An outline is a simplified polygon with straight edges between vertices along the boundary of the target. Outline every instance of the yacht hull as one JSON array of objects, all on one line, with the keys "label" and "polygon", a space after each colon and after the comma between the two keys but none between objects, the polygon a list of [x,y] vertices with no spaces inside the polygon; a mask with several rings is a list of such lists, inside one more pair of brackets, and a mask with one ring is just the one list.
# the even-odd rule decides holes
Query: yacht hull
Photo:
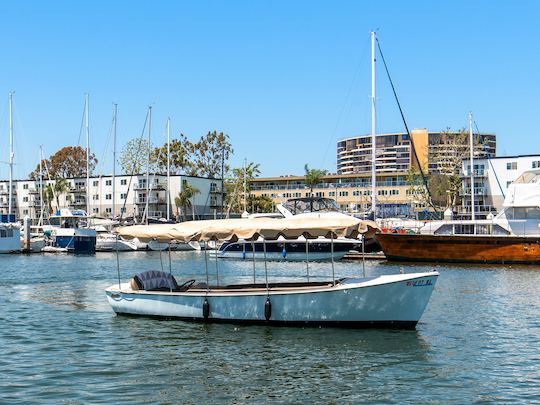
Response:
[{"label": "yacht hull", "polygon": [[[345,279],[336,284],[312,283],[274,284],[268,291],[262,286],[242,286],[212,287],[208,290],[204,289],[193,289],[183,292],[164,292],[131,290],[129,283],[109,287],[106,291],[109,303],[117,314],[181,319],[191,321],[301,326],[332,326],[356,328],[371,327],[414,328],[425,310],[438,276],[436,272],[425,273],[390,275],[361,279]],[[208,303],[209,310],[206,319],[203,310],[205,299]],[[267,310],[267,299],[271,304],[270,317]]]},{"label": "yacht hull", "polygon": [[522,264],[540,264],[540,237],[534,237],[475,235],[425,235],[403,234],[381,234],[375,236],[382,248],[387,260],[396,261],[423,262],[485,263]]}]

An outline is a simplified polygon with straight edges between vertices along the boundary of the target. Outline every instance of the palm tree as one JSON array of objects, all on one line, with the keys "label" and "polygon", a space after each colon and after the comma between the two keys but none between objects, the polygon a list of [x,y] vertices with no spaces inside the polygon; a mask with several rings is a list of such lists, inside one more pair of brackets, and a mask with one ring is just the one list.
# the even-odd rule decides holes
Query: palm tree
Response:
[{"label": "palm tree", "polygon": [[53,212],[52,205],[51,203],[54,198],[54,192],[53,187],[50,183],[44,188],[43,193],[44,204],[46,201],[48,208],[50,214],[54,213]]},{"label": "palm tree", "polygon": [[67,180],[63,178],[58,178],[55,180],[54,189],[53,188],[56,201],[57,207],[59,209],[60,209],[59,196],[69,190],[69,185]]},{"label": "palm tree", "polygon": [[309,168],[308,164],[305,164],[305,182],[306,186],[310,187],[310,195],[311,193],[312,195],[314,186],[315,186],[321,182],[322,177],[326,175],[327,171],[326,170],[314,169],[309,169]]},{"label": "palm tree", "polygon": [[182,217],[185,222],[186,219],[186,213],[187,209],[192,208],[192,217],[195,221],[195,207],[193,201],[194,196],[200,193],[200,190],[186,182],[183,185],[182,190],[175,199],[175,203],[177,210],[177,216],[180,216],[178,211],[180,207],[182,213]]}]

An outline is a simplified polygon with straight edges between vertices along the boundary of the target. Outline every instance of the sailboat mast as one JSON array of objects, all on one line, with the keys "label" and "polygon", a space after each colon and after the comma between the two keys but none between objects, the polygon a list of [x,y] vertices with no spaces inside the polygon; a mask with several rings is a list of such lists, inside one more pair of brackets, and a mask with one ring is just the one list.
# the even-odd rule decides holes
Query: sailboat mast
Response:
[{"label": "sailboat mast", "polygon": [[167,206],[167,223],[170,219],[170,117],[168,117],[167,122],[167,188],[166,192]]},{"label": "sailboat mast", "polygon": [[118,104],[114,104],[113,128],[113,156],[112,189],[112,218],[115,219],[116,195],[115,191],[116,189],[116,149],[117,127],[117,108]]},{"label": "sailboat mast", "polygon": [[376,219],[376,108],[375,71],[375,33],[373,30],[371,33],[371,68],[372,72],[371,79],[371,85],[372,115],[372,119],[371,142],[372,146],[371,165],[372,193],[371,200],[371,204],[373,215],[373,219]]},{"label": "sailboat mast", "polygon": [[244,189],[243,198],[244,212],[247,212],[247,159],[244,159],[244,182],[243,187]]},{"label": "sailboat mast", "polygon": [[13,183],[13,161],[14,157],[13,144],[13,125],[12,112],[13,92],[10,92],[9,95],[9,148],[10,146],[9,153],[9,190],[8,199],[9,197],[8,206],[8,214],[12,214],[12,199],[13,189],[12,191]]},{"label": "sailboat mast", "polygon": [[470,159],[470,165],[471,197],[471,218],[474,222],[475,218],[475,198],[474,175],[474,144],[472,126],[472,112],[469,112],[469,125]]},{"label": "sailboat mast", "polygon": [[85,95],[85,122],[86,144],[86,207],[87,215],[90,215],[90,196],[89,189],[90,191],[89,182],[89,152],[90,148],[89,143],[89,95],[87,92]]},{"label": "sailboat mast", "polygon": [[43,222],[44,214],[43,216],[44,203],[43,196],[44,198],[43,181],[43,170],[42,166],[43,156],[43,148],[41,144],[40,147],[39,162],[40,180],[40,216],[39,220],[38,225],[41,226]]},{"label": "sailboat mast", "polygon": [[149,201],[150,197],[149,192],[150,191],[149,184],[150,161],[151,155],[151,128],[152,112],[152,108],[153,107],[149,106],[149,116],[148,139],[148,154],[147,159],[146,182],[146,193],[145,216],[145,221],[148,225],[149,205]]}]

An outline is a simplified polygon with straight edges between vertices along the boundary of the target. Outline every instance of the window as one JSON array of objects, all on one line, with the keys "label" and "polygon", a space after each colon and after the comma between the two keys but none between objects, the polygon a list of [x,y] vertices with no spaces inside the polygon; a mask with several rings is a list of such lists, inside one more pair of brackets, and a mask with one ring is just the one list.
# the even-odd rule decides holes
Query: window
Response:
[{"label": "window", "polygon": [[23,189],[27,190],[29,186],[27,185],[29,184],[23,184]]},{"label": "window", "polygon": [[125,213],[126,212],[126,208],[125,207],[121,207],[120,211],[122,212],[120,213]]},{"label": "window", "polygon": [[99,211],[99,209],[97,208],[93,208],[92,211],[94,213],[98,213]]},{"label": "window", "polygon": [[508,162],[507,165],[507,170],[517,170],[517,162]]},{"label": "window", "polygon": [[507,181],[506,184],[507,189],[512,183],[512,181]]},{"label": "window", "polygon": [[94,201],[99,200],[99,196],[100,195],[96,194],[92,196]]},{"label": "window", "polygon": [[111,200],[112,198],[112,194],[106,194],[105,199],[107,200]]},{"label": "window", "polygon": [[127,185],[127,179],[121,179],[120,184],[123,185]]},{"label": "window", "polygon": [[106,213],[110,214],[111,212],[112,214],[112,208],[106,208]]},{"label": "window", "polygon": [[99,181],[98,180],[94,180],[93,182],[93,186],[96,187],[99,185]]},{"label": "window", "polygon": [[121,199],[126,199],[127,197],[127,193],[121,193],[120,196]]},{"label": "window", "polygon": [[29,198],[27,197],[23,197],[23,202],[28,202],[29,200]]},{"label": "window", "polygon": [[106,186],[111,186],[112,184],[112,180],[106,180]]},{"label": "window", "polygon": [[532,167],[533,169],[538,168],[540,168],[540,161],[533,161],[532,163]]},{"label": "window", "polygon": [[28,215],[29,211],[26,209],[24,209],[23,212],[24,215]]}]

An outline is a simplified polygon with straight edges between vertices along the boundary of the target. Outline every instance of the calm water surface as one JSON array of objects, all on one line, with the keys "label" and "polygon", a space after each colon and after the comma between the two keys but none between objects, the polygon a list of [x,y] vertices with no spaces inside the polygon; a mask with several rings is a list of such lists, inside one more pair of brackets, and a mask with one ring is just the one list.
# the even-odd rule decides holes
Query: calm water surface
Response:
[{"label": "calm water surface", "polygon": [[[394,265],[383,262],[366,263],[366,273],[370,275],[438,269],[441,274],[430,303],[416,331],[357,330],[282,328],[255,326],[208,325],[115,316],[108,305],[103,289],[117,281],[116,259],[114,253],[90,256],[46,255],[1,255],[0,307],[0,403],[12,404],[21,403],[81,404],[92,403],[308,403],[312,402],[337,403],[369,402],[374,403],[540,403],[540,267],[481,266]],[[152,252],[120,253],[121,276],[124,281],[138,271],[168,267],[167,256]],[[204,259],[199,253],[173,252],[173,273],[179,278],[204,278]],[[251,262],[221,261],[219,265],[220,280],[224,282],[252,279]],[[301,263],[270,264],[273,280],[301,278],[306,270]],[[336,263],[336,273],[340,276],[360,274],[360,262]],[[329,265],[314,264],[311,273],[322,277]],[[215,263],[210,261],[210,270],[215,273]]]}]

